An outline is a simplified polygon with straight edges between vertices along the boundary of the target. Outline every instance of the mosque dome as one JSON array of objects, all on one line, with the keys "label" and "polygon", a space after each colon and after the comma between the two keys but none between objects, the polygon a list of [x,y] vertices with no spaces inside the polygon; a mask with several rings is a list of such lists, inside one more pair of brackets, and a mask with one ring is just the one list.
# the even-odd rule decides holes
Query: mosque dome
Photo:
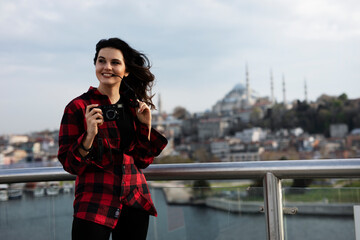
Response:
[{"label": "mosque dome", "polygon": [[233,91],[245,91],[246,89],[244,85],[240,83],[239,83],[235,85],[233,89]]},{"label": "mosque dome", "polygon": [[240,109],[254,104],[259,96],[254,90],[250,89],[250,98],[248,103],[247,98],[247,93],[246,88],[243,84],[239,83],[238,83],[221,99],[213,106],[213,111],[217,113],[227,113],[232,111],[236,109]]}]

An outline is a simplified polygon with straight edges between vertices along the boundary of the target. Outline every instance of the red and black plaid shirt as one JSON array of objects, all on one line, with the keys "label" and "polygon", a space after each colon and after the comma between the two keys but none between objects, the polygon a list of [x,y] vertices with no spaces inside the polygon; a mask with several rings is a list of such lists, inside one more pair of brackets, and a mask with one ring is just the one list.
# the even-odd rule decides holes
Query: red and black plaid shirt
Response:
[{"label": "red and black plaid shirt", "polygon": [[121,144],[121,136],[115,121],[104,122],[99,128],[99,132],[95,138],[93,148],[86,157],[82,157],[78,151],[79,146],[82,141],[86,131],[86,127],[85,110],[87,105],[92,104],[107,105],[111,103],[108,97],[102,94],[95,88],[90,87],[89,91],[71,101],[66,107],[64,113],[61,123],[59,135],[59,147],[58,158],[66,171],[77,176],[76,183],[74,206],[74,217],[92,221],[113,228],[115,227],[123,205],[144,209],[152,215],[157,215],[146,181],[141,169],[145,168],[151,164],[155,156],[159,155],[162,150],[167,144],[166,138],[152,128],[149,142],[148,135],[149,130],[147,126],[139,122],[136,117],[135,109],[130,108],[134,120],[133,122],[135,135],[128,148],[124,150],[120,150]]}]

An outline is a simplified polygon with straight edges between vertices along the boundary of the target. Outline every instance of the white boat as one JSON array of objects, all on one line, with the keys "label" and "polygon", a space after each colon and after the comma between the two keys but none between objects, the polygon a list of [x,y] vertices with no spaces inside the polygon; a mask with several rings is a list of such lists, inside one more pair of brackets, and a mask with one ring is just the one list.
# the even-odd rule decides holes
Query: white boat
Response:
[{"label": "white boat", "polygon": [[60,187],[60,183],[57,181],[50,181],[52,182],[48,182],[47,185],[46,190],[46,194],[50,196],[57,195],[59,194]]},{"label": "white boat", "polygon": [[35,186],[33,193],[34,197],[41,197],[45,195],[45,189],[46,185],[45,182],[39,182],[36,184],[36,188]]},{"label": "white boat", "polygon": [[25,191],[31,194],[32,196],[37,197],[41,197],[45,195],[45,189],[46,185],[45,182],[28,182],[30,183],[26,183],[25,187]]},{"label": "white boat", "polygon": [[70,193],[72,191],[73,187],[73,183],[71,182],[64,182],[63,185],[63,192],[66,193]]},{"label": "white boat", "polygon": [[8,199],[8,184],[0,184],[0,201],[7,201]]},{"label": "white boat", "polygon": [[14,184],[9,184],[8,193],[8,198],[11,199],[18,199],[22,197],[23,191],[23,190],[25,183],[12,183]]}]

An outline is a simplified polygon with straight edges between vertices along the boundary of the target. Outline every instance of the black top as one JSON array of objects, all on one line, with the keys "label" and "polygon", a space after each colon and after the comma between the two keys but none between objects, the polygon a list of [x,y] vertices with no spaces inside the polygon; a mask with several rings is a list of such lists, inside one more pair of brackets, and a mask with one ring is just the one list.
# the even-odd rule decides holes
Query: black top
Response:
[{"label": "black top", "polygon": [[133,117],[131,113],[128,105],[122,101],[123,97],[120,97],[119,102],[118,100],[117,104],[122,104],[123,106],[121,110],[120,108],[119,114],[119,118],[116,123],[120,132],[121,139],[120,150],[124,150],[128,148],[133,140],[135,133],[134,127],[133,124]]}]

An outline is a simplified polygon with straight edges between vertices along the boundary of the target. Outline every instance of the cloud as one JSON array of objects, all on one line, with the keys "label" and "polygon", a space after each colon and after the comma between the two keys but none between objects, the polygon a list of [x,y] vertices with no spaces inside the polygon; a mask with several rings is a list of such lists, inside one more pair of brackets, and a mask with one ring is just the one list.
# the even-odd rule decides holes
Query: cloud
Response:
[{"label": "cloud", "polygon": [[[97,86],[92,60],[98,39],[116,36],[124,39],[132,46],[148,55],[153,64],[153,69],[157,80],[154,92],[160,92],[165,110],[171,112],[175,106],[182,105],[192,112],[208,109],[238,83],[245,83],[245,64],[249,63],[250,85],[262,95],[270,95],[270,68],[274,72],[275,90],[278,100],[282,98],[281,87],[281,75],[285,75],[289,100],[304,98],[303,83],[307,78],[310,99],[314,99],[324,92],[337,95],[345,91],[351,97],[360,97],[356,87],[360,76],[359,64],[360,6],[355,0],[336,1],[332,0],[305,0],[301,1],[271,0],[258,1],[216,0],[192,0],[176,1],[154,0],[121,1],[115,0],[104,1],[88,0],[73,1],[15,0],[0,2],[0,32],[5,33],[0,36],[0,82],[4,87],[5,92],[0,95],[0,102],[14,102],[37,98],[46,99],[52,96],[52,103],[37,101],[31,112],[41,116],[47,103],[53,114],[62,111],[64,105],[79,93],[86,91],[89,85]],[[6,105],[0,105],[5,116],[17,113],[19,119],[25,117],[25,112],[19,111],[15,113]],[[11,119],[7,117],[2,125],[7,126],[11,124]],[[55,88],[65,92],[57,96]],[[56,127],[58,122],[52,120],[52,126]]]},{"label": "cloud", "polygon": [[360,8],[359,4],[355,1],[316,0],[316,1],[305,0],[300,2],[294,2],[290,10],[293,18],[289,26],[292,28],[287,28],[290,37],[308,40],[331,41],[341,41],[353,38],[353,37],[360,38],[360,18],[359,14]]}]

